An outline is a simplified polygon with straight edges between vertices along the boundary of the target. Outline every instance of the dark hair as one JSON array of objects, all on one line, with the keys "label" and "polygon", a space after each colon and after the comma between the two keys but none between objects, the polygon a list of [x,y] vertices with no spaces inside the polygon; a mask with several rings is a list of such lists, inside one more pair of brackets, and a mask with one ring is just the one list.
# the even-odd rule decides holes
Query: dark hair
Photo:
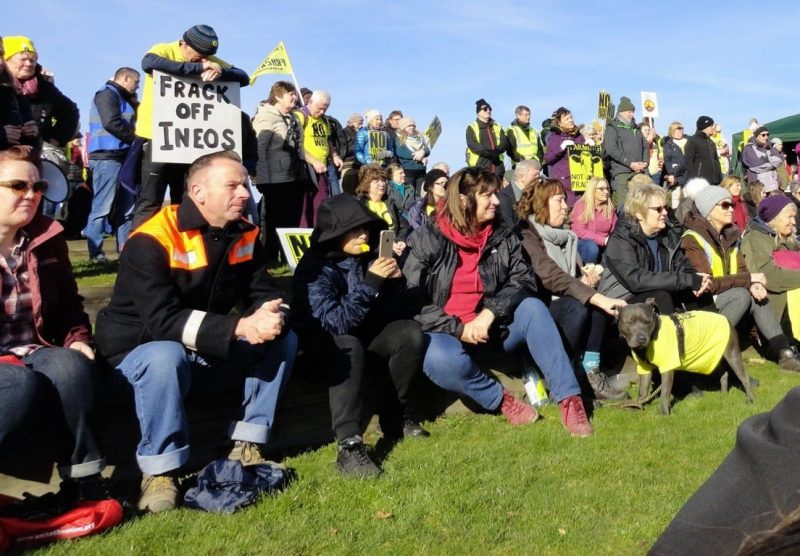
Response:
[{"label": "dark hair", "polygon": [[267,101],[267,103],[273,105],[277,103],[277,99],[287,93],[291,92],[295,92],[296,90],[293,84],[287,81],[276,81],[271,87]]},{"label": "dark hair", "polygon": [[187,181],[191,181],[195,174],[205,169],[211,165],[217,160],[223,159],[226,160],[231,160],[241,164],[242,160],[236,152],[231,150],[224,150],[204,155],[196,159],[190,166],[187,172]]},{"label": "dark hair", "polygon": [[404,117],[403,112],[399,110],[394,110],[389,113],[389,114],[386,119],[386,120],[390,120],[392,118],[396,116]]},{"label": "dark hair", "polygon": [[42,165],[39,151],[35,149],[31,149],[20,146],[13,146],[0,151],[0,162],[5,161],[24,161],[33,164],[40,173],[42,170]]},{"label": "dark hair", "polygon": [[530,187],[526,188],[517,204],[516,209],[517,216],[522,220],[527,220],[532,213],[536,222],[543,225],[549,223],[549,199],[556,195],[565,193],[564,186],[560,180],[556,179],[547,179],[539,181]]},{"label": "dark hair", "polygon": [[140,77],[140,73],[136,70],[132,68],[128,67],[122,67],[117,69],[115,73],[113,78],[115,81],[122,78],[126,76],[131,76]]},{"label": "dark hair", "polygon": [[500,178],[490,171],[480,168],[468,167],[458,171],[449,179],[447,184],[445,202],[441,212],[442,216],[448,219],[457,230],[466,235],[472,235],[476,233],[478,228],[476,213],[477,204],[476,195],[499,190],[501,183]]}]

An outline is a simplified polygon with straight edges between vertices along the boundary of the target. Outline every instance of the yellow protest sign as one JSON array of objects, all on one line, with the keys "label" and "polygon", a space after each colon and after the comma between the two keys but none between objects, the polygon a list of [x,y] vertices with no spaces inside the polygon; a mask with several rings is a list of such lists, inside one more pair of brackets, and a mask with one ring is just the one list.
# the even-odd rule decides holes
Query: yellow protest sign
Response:
[{"label": "yellow protest sign", "polygon": [[277,228],[276,230],[283,250],[286,257],[286,260],[293,272],[299,261],[307,250],[310,248],[311,240],[312,228]]},{"label": "yellow protest sign", "polygon": [[603,177],[603,166],[600,146],[593,146],[582,144],[577,144],[567,147],[569,162],[569,166],[572,190],[576,192],[582,192],[586,190],[586,183],[592,176]]},{"label": "yellow protest sign", "polygon": [[430,147],[432,150],[442,132],[442,127],[441,122],[437,116],[435,116],[431,123],[424,133],[427,138],[428,138]]},{"label": "yellow protest sign", "polygon": [[254,83],[258,76],[266,74],[293,74],[293,69],[284,44],[282,40],[266,57],[259,66],[252,74],[250,80],[251,85]]}]

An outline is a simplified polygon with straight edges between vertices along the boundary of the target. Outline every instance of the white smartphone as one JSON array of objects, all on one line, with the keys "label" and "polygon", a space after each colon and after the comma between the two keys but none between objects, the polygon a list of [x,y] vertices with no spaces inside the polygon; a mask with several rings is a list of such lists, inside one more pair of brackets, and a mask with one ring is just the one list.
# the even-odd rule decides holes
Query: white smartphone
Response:
[{"label": "white smartphone", "polygon": [[395,240],[395,232],[391,230],[383,230],[380,234],[379,249],[378,251],[379,257],[388,258],[392,258],[394,254],[393,248]]}]

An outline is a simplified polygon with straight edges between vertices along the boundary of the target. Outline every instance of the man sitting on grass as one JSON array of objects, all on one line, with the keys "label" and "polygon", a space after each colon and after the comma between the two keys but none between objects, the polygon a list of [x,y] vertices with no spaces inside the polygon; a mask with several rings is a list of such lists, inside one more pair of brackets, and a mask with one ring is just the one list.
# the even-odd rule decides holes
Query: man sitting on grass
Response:
[{"label": "man sitting on grass", "polygon": [[[143,475],[139,508],[153,513],[173,509],[177,502],[176,472],[189,460],[188,428],[183,402],[193,380],[202,376],[212,382],[212,392],[218,392],[233,380],[244,380],[243,416],[232,428],[233,447],[228,457],[245,465],[266,463],[258,448],[269,439],[279,393],[292,368],[296,351],[296,337],[287,330],[283,303],[268,274],[257,228],[242,217],[250,194],[247,187],[247,172],[236,154],[224,151],[199,157],[188,169],[187,194],[181,204],[164,208],[132,233],[121,256],[119,271],[110,304],[97,317],[97,343],[102,354],[133,387],[141,434],[136,458]],[[242,316],[228,314],[237,306]]]}]

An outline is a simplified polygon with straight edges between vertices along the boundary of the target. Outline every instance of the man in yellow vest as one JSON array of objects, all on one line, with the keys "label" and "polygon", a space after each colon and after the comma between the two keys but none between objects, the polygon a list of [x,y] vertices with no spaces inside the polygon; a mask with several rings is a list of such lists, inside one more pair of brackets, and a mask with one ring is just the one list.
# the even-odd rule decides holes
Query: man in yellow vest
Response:
[{"label": "man in yellow vest", "polygon": [[242,86],[249,85],[249,76],[243,71],[214,56],[219,46],[218,37],[213,28],[207,25],[195,25],[184,33],[181,40],[154,45],[142,58],[142,68],[146,74],[141,102],[137,111],[136,136],[145,140],[141,177],[141,184],[134,213],[133,227],[138,226],[159,210],[163,202],[167,185],[169,185],[171,202],[180,204],[184,189],[183,184],[189,164],[165,164],[152,162],[151,142],[153,135],[153,81],[152,72],[156,70],[178,76],[190,76],[199,77],[204,81],[236,81]]},{"label": "man in yellow vest", "polygon": [[[130,384],[142,436],[135,455],[143,476],[139,509],[155,513],[172,509],[178,504],[177,476],[189,457],[189,433],[183,400],[196,381],[201,383],[212,404],[216,395],[235,387],[243,390],[242,418],[235,422],[229,434],[233,445],[227,457],[246,465],[264,463],[259,447],[267,443],[273,425],[278,396],[292,369],[298,340],[286,325],[287,309],[269,275],[257,227],[243,217],[250,196],[247,171],[234,151],[221,151],[200,157],[188,168],[187,193],[180,205],[166,206],[132,233],[121,255],[120,265],[111,301],[98,315],[96,344],[117,378]],[[232,315],[234,307],[242,311]]]},{"label": "man in yellow vest", "polygon": [[508,149],[508,144],[506,136],[500,124],[492,119],[492,107],[482,98],[476,101],[476,120],[466,127],[466,166],[484,168],[493,172],[498,176],[502,178],[505,172],[504,160],[504,154]]},{"label": "man in yellow vest", "polygon": [[534,128],[530,126],[531,112],[527,106],[521,105],[514,110],[516,118],[511,124],[506,133],[508,145],[508,153],[512,161],[512,168],[516,168],[517,163],[524,160],[535,160],[541,163],[541,159],[543,152],[543,146],[539,134]]}]

